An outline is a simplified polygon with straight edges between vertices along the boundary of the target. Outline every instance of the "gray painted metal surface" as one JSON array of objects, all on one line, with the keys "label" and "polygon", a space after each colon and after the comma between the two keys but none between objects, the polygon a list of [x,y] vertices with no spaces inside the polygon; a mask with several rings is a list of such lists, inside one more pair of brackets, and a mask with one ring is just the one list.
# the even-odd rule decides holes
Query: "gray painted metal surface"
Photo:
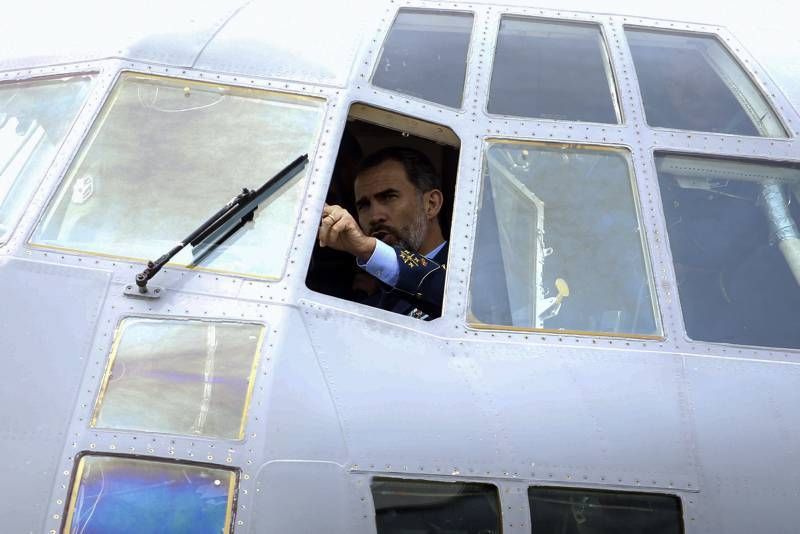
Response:
[{"label": "gray painted metal surface", "polygon": [[108,272],[12,258],[0,258],[0,290],[4,303],[0,310],[0,323],[3,333],[3,346],[0,359],[0,376],[4,377],[0,398],[4,407],[0,451],[3,461],[3,475],[7,482],[0,507],[3,529],[8,532],[39,531],[46,522],[47,497],[51,492],[60,464],[60,452],[65,442],[73,439],[66,431],[75,412],[81,378],[85,372],[96,374],[98,369],[87,369],[87,355],[110,278]]},{"label": "gray painted metal surface", "polygon": [[[697,342],[686,338],[653,159],[654,150],[799,162],[800,73],[785,38],[748,33],[747,47],[722,26],[733,14],[689,3],[643,7],[611,2],[602,9],[622,16],[586,12],[586,3],[570,2],[549,8],[426,1],[364,2],[353,20],[342,16],[313,35],[302,34],[301,18],[270,20],[270,3],[237,3],[222,7],[183,3],[140,11],[138,4],[107,16],[101,29],[85,15],[95,4],[58,8],[62,24],[47,28],[57,49],[24,36],[39,20],[35,11],[5,25],[13,45],[0,53],[0,81],[82,72],[96,72],[92,94],[7,244],[0,247],[3,335],[15,339],[13,358],[0,362],[4,377],[12,377],[2,419],[13,422],[3,434],[4,476],[15,483],[4,490],[2,516],[13,531],[58,531],[77,453],[88,451],[207,462],[240,469],[235,532],[375,532],[369,481],[374,474],[442,480],[475,480],[497,484],[502,498],[504,533],[530,533],[527,486],[543,484],[667,492],[681,496],[687,532],[793,532],[798,482],[798,352]],[[35,248],[26,242],[121,69],[318,96],[328,103],[284,277],[277,283],[168,267],[152,281],[166,290],[156,302],[123,296],[142,264]],[[466,326],[469,279],[485,140],[492,138],[525,139],[627,147],[632,152],[640,205],[665,333],[663,340],[475,330]],[[361,102],[448,126],[462,139],[443,318],[428,324],[312,292],[303,285],[321,211],[350,103]],[[117,323],[128,316],[237,320],[266,324],[267,332],[242,442],[93,429],[88,424]],[[485,112],[497,28],[502,13],[598,23],[605,35],[621,98],[623,125],[605,125],[492,116]],[[626,24],[717,34],[772,102],[791,134],[789,139],[754,138],[650,128],[644,120],[636,75],[623,33]],[[453,110],[369,85],[382,42],[399,6],[465,10],[476,13],[462,110]],[[260,31],[259,16],[267,27],[297,28],[297,42],[288,44]],[[36,388],[13,382],[22,364]],[[316,5],[294,2],[297,13],[311,13]],[[318,7],[332,17],[336,8]]]}]

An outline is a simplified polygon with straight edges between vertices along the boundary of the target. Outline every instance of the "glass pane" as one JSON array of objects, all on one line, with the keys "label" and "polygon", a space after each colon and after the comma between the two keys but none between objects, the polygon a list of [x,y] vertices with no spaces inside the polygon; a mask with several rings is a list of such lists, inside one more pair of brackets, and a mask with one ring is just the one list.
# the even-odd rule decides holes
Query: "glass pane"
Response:
[{"label": "glass pane", "polygon": [[488,108],[489,113],[528,117],[608,123],[619,123],[613,77],[600,28],[594,25],[554,23],[514,17],[502,17],[493,68]]},{"label": "glass pane", "polygon": [[496,487],[488,484],[468,483],[450,483],[382,478],[374,478],[371,488],[375,507],[377,530],[378,534],[437,534],[441,533],[478,534],[499,534],[501,530],[500,503]]},{"label": "glass pane", "polygon": [[230,532],[237,477],[235,471],[183,463],[145,460],[123,457],[85,455],[79,461],[68,506],[65,530],[66,534],[144,533],[185,532],[215,534]]},{"label": "glass pane", "polygon": [[626,29],[626,33],[640,84],[648,124],[659,127],[753,136],[786,137],[786,132],[760,92],[733,58],[714,37],[708,36]]},{"label": "glass pane", "polygon": [[257,359],[264,330],[261,325],[197,321],[136,319],[130,318],[120,323],[92,423],[94,427],[145,431],[235,439],[242,438]]},{"label": "glass pane", "polygon": [[91,79],[88,75],[62,78],[0,84],[0,242],[5,241],[13,226],[20,217],[28,200],[40,182],[77,115],[89,91]]},{"label": "glass pane", "polygon": [[775,347],[800,348],[800,330],[797,319],[800,306],[800,165],[748,162],[661,154],[656,154],[656,161],[660,188],[685,325],[688,335],[695,340]]},{"label": "glass pane", "polygon": [[424,10],[401,9],[388,35],[372,81],[374,85],[414,96],[456,108],[461,107],[468,49],[473,22],[473,14]]},{"label": "glass pane", "polygon": [[684,532],[680,499],[676,496],[659,494],[635,493],[592,490],[535,487],[529,489],[528,495],[532,519],[532,529],[533,533],[588,534],[679,534]]},{"label": "glass pane", "polygon": [[[92,253],[143,260],[159,258],[244,188],[256,188],[298,156],[314,150],[323,114],[323,102],[315,99],[235,87],[127,73],[121,77],[32,240],[35,244]],[[291,243],[305,181],[301,176],[256,211],[254,220],[199,263],[202,267],[220,271],[249,274],[273,279],[281,276]],[[173,259],[175,264],[190,265],[193,259],[189,247]]]},{"label": "glass pane", "polygon": [[660,336],[651,276],[648,268],[632,182],[632,167],[628,152],[620,149],[566,145],[498,141],[490,143],[486,153],[484,179],[471,279],[470,323],[477,327],[486,325],[610,334],[620,333],[648,336]]}]

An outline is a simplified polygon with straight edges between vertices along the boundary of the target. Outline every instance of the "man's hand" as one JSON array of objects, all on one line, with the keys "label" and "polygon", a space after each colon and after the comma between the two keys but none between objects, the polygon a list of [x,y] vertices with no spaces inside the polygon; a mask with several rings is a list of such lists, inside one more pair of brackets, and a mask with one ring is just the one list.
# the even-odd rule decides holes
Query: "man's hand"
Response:
[{"label": "man's hand", "polygon": [[376,239],[363,233],[357,222],[347,210],[337,205],[332,206],[324,204],[321,221],[318,233],[320,247],[330,247],[337,250],[345,251],[355,256],[363,262],[368,261],[376,247]]}]

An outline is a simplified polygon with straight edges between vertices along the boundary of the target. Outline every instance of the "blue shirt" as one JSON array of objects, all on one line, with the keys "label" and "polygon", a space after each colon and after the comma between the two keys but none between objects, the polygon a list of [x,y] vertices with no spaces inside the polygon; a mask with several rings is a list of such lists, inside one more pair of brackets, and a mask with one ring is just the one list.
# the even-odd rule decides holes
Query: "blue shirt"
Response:
[{"label": "blue shirt", "polygon": [[[362,263],[357,259],[357,265],[386,284],[394,287],[397,283],[399,276],[399,267],[396,253],[392,247],[382,241],[377,240],[375,249],[369,259],[366,263]],[[446,240],[424,256],[431,260],[446,245]]]}]

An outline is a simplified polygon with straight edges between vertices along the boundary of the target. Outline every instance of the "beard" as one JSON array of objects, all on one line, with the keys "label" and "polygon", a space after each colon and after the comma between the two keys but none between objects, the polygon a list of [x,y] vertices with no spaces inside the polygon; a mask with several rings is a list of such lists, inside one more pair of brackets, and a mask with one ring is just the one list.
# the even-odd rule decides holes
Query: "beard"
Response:
[{"label": "beard", "polygon": [[378,224],[371,226],[369,234],[392,246],[396,246],[416,252],[418,252],[423,244],[428,227],[428,220],[420,202],[413,221],[409,225],[398,228],[384,224]]}]

